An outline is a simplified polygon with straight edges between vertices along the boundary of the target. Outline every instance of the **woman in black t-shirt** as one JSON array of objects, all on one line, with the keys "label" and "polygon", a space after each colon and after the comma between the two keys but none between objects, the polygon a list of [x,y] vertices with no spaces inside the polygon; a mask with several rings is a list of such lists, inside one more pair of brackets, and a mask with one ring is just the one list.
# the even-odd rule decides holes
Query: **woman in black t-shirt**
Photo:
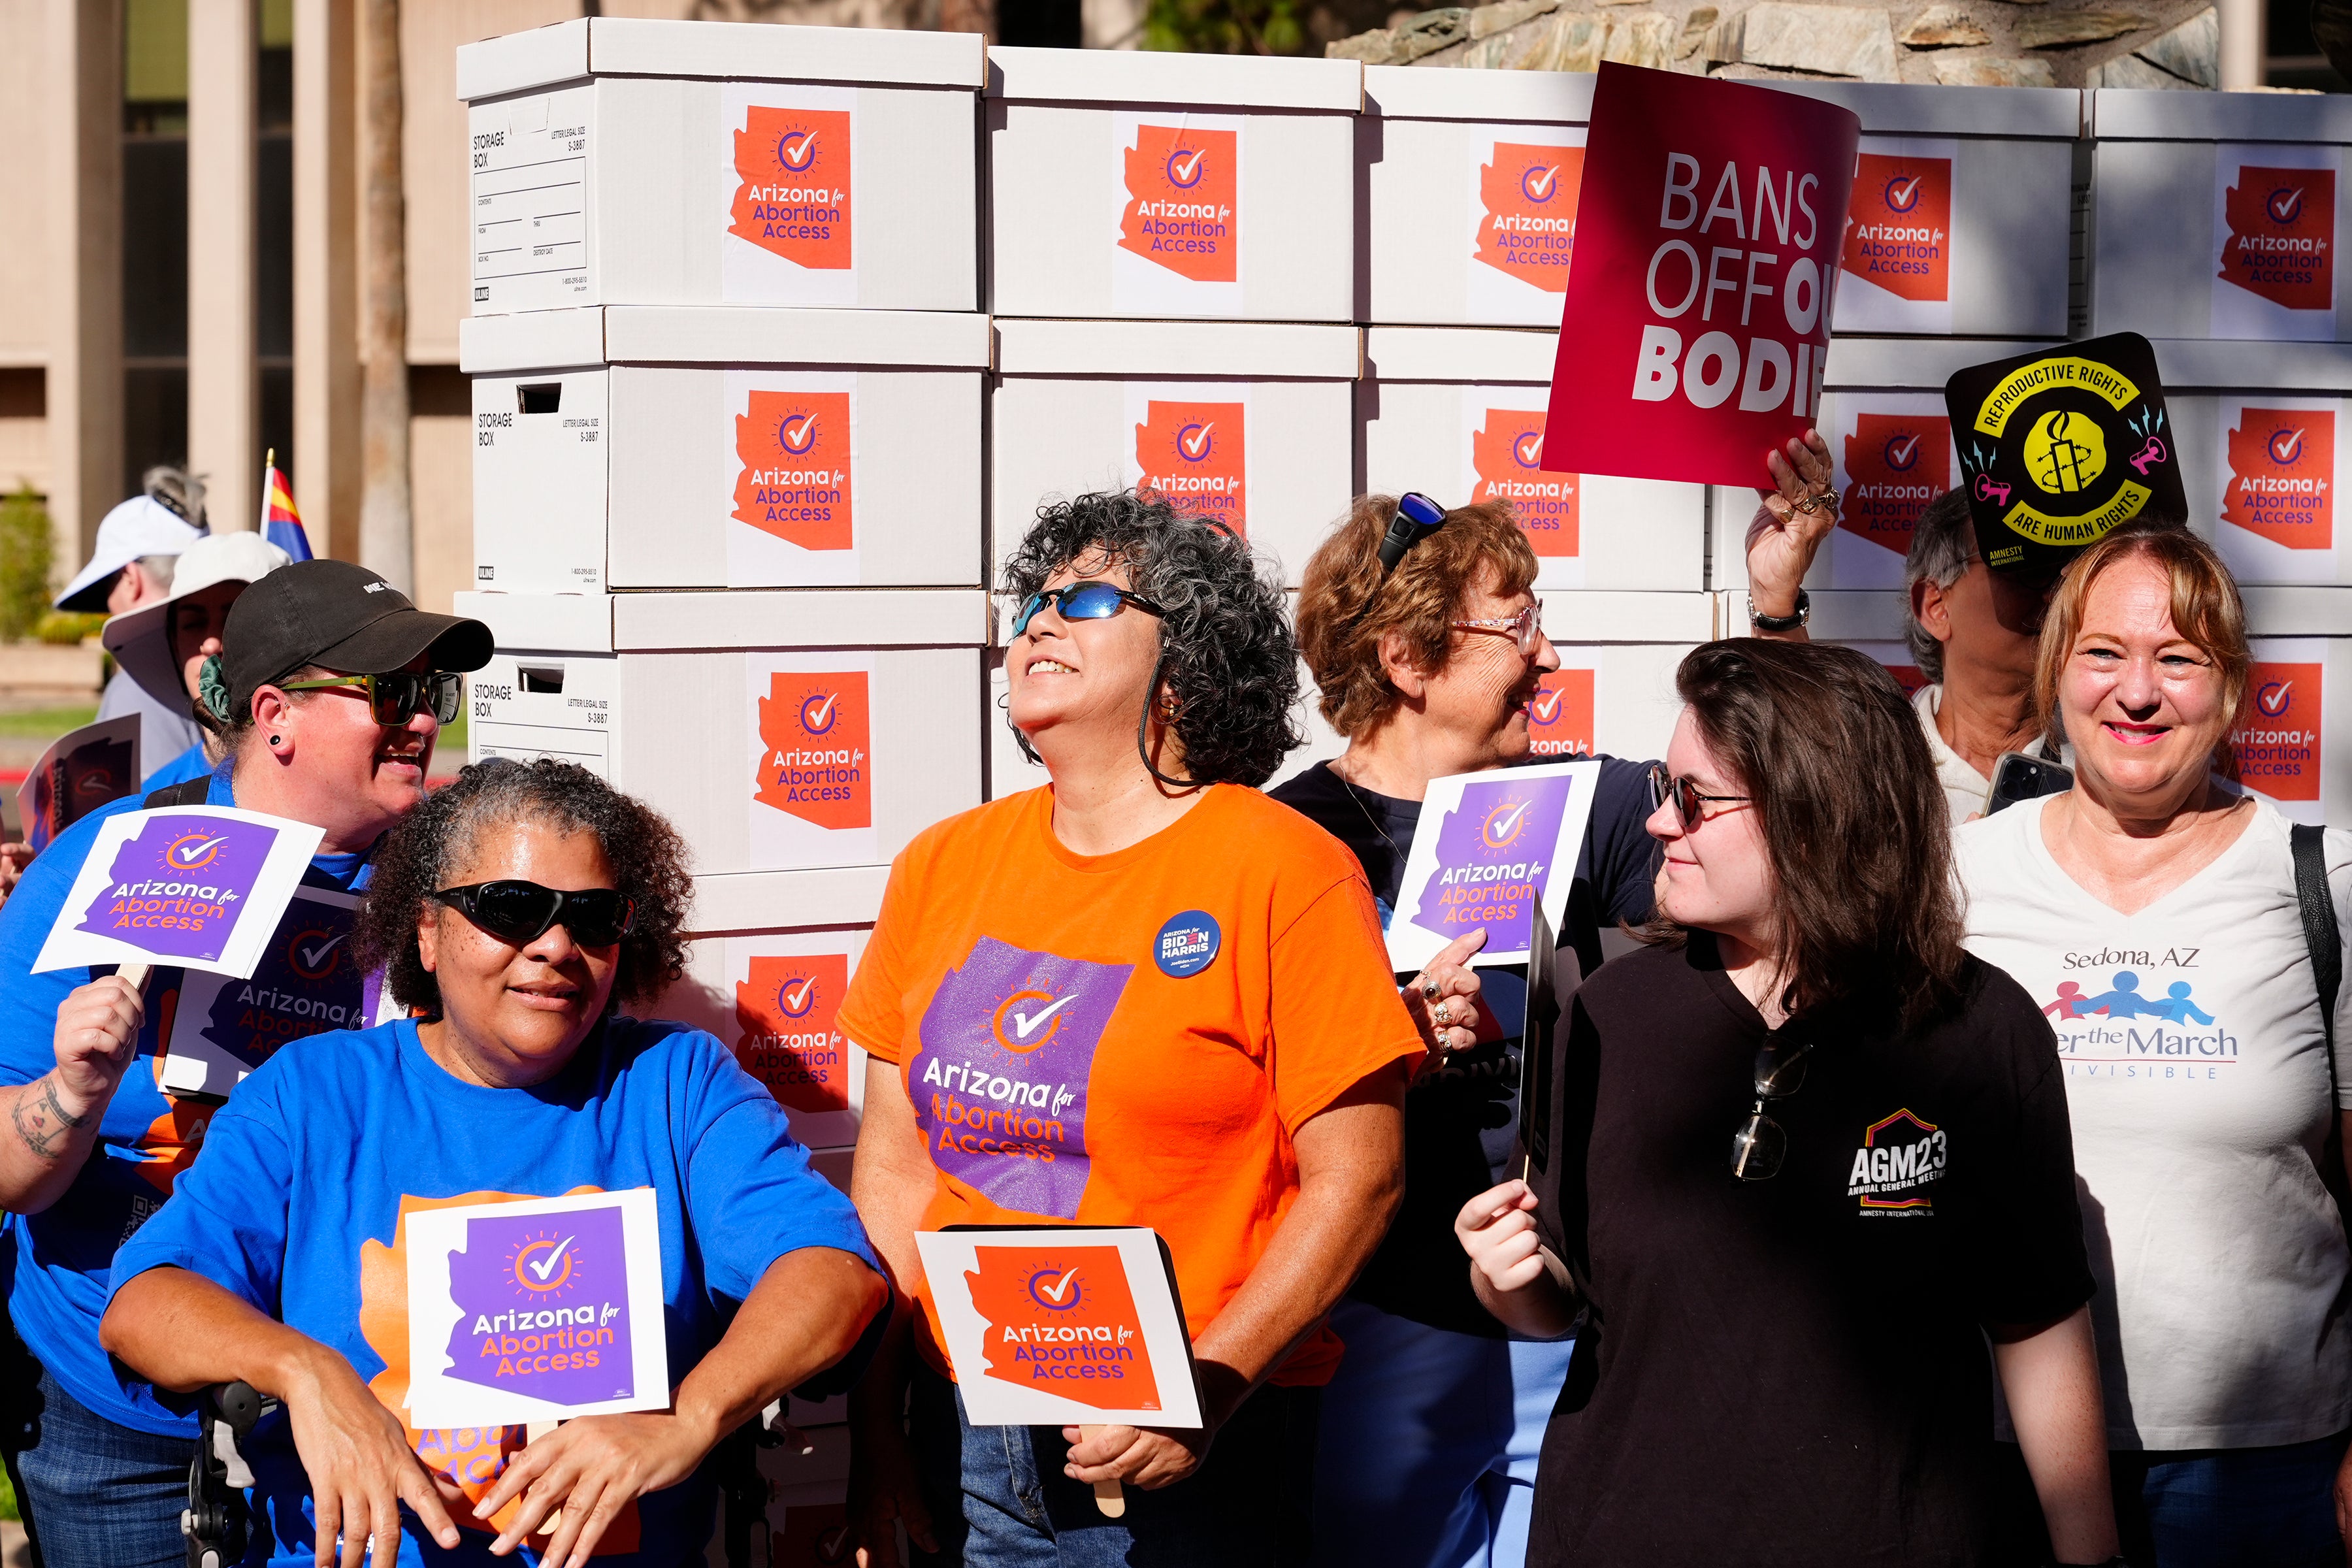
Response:
[{"label": "woman in black t-shirt", "polygon": [[1455,1222],[1479,1300],[1518,1333],[1559,1337],[1583,1313],[1577,1361],[1543,1445],[1528,1563],[1973,1565],[1995,1561],[1990,1376],[1997,1368],[2061,1563],[2100,1563],[2116,1551],[2065,1100],[2047,1025],[2016,983],[1962,950],[1945,806],[1916,720],[1885,670],[1851,649],[1741,639],[1700,647],[1677,673],[1685,707],[1653,786],[1664,862],[1651,948],[1609,963],[1575,995],[1559,1069],[1558,1134],[1549,1171],[1473,1199]]}]

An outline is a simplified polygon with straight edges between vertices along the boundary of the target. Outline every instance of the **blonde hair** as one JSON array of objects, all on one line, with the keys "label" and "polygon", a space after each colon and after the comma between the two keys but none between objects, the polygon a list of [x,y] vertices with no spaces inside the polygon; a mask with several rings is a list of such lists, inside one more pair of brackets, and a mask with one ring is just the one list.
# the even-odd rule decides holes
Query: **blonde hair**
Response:
[{"label": "blonde hair", "polygon": [[2224,703],[2231,719],[2217,755],[2227,752],[2227,729],[2233,728],[2243,699],[2252,661],[2242,600],[2233,576],[2211,545],[2176,522],[2134,522],[2116,528],[2069,563],[2045,616],[2037,652],[2033,695],[2052,747],[2066,742],[2058,695],[2062,677],[2081,630],[2091,588],[2105,571],[2126,561],[2146,558],[2159,565],[2168,578],[2170,619],[2178,634],[2212,661],[2221,674]]},{"label": "blonde hair", "polygon": [[1448,510],[1444,523],[1408,550],[1386,582],[1382,580],[1378,550],[1398,504],[1390,495],[1360,497],[1306,565],[1296,614],[1297,645],[1318,689],[1320,713],[1341,735],[1356,738],[1387,717],[1402,700],[1381,666],[1380,640],[1390,630],[1402,633],[1419,668],[1433,674],[1444,669],[1452,651],[1450,622],[1460,615],[1465,597],[1488,564],[1496,571],[1496,594],[1507,598],[1526,591],[1535,581],[1539,563],[1507,501],[1484,502]]}]

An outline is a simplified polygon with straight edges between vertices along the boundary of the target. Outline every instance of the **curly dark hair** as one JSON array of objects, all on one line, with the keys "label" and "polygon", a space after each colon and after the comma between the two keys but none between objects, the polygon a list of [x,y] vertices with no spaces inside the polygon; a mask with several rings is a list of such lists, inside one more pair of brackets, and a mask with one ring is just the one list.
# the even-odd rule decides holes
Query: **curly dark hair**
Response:
[{"label": "curly dark hair", "polygon": [[527,763],[498,757],[467,767],[389,832],[377,852],[352,938],[362,973],[382,968],[394,1001],[438,1016],[442,1003],[435,976],[422,965],[415,932],[428,900],[488,828],[527,821],[545,823],[566,834],[584,830],[593,836],[614,872],[615,887],[636,903],[635,929],[622,941],[608,1014],[618,1002],[648,1000],[683,974],[686,952],[681,929],[693,895],[687,843],[662,816],[577,764],[545,757]]},{"label": "curly dark hair", "polygon": [[1004,564],[1001,589],[1017,603],[1038,590],[1055,572],[1097,552],[1127,568],[1133,592],[1160,605],[1161,685],[1177,709],[1171,726],[1182,749],[1182,768],[1193,782],[1261,785],[1304,740],[1292,713],[1300,681],[1280,582],[1246,542],[1216,522],[1179,510],[1160,496],[1102,491],[1042,504],[1027,534]]}]

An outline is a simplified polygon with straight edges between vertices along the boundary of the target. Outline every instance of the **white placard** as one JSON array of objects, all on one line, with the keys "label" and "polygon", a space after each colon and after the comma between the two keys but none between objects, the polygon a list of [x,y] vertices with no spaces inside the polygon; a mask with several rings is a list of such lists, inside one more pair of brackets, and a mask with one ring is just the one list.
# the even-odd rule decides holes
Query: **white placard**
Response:
[{"label": "white placard", "polygon": [[37,973],[78,967],[140,963],[250,977],[324,834],[318,826],[237,808],[205,805],[128,812],[104,821],[30,972]]},{"label": "white placard", "polygon": [[[969,1420],[975,1426],[1124,1424],[1171,1428],[1198,1428],[1202,1420],[1181,1302],[1155,1232],[1146,1227],[1092,1228],[1047,1226],[919,1231],[915,1238]],[[1150,1395],[1135,1404],[1109,1404],[1127,1392]],[[1092,1397],[1071,1397],[1055,1387],[1084,1387]]]},{"label": "white placard", "polygon": [[409,1268],[409,1425],[421,1429],[526,1424],[588,1415],[667,1408],[670,1403],[658,1215],[654,1189],[643,1188],[412,1211],[405,1217]]},{"label": "white placard", "polygon": [[1484,925],[1489,943],[1471,959],[1474,966],[1524,962],[1528,956],[1529,899],[1539,897],[1555,932],[1563,928],[1567,900],[1602,763],[1582,761],[1451,775],[1431,780],[1400,885],[1397,907],[1387,929],[1391,966],[1400,973],[1417,972],[1452,942]]}]

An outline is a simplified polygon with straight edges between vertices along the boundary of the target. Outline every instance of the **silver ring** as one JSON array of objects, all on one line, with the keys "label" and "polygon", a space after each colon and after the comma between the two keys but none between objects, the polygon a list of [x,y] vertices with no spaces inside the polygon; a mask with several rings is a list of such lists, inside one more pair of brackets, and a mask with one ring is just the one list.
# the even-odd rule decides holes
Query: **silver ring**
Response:
[{"label": "silver ring", "polygon": [[1425,1000],[1433,1003],[1437,1001],[1441,988],[1440,984],[1435,978],[1424,976],[1421,988]]}]

